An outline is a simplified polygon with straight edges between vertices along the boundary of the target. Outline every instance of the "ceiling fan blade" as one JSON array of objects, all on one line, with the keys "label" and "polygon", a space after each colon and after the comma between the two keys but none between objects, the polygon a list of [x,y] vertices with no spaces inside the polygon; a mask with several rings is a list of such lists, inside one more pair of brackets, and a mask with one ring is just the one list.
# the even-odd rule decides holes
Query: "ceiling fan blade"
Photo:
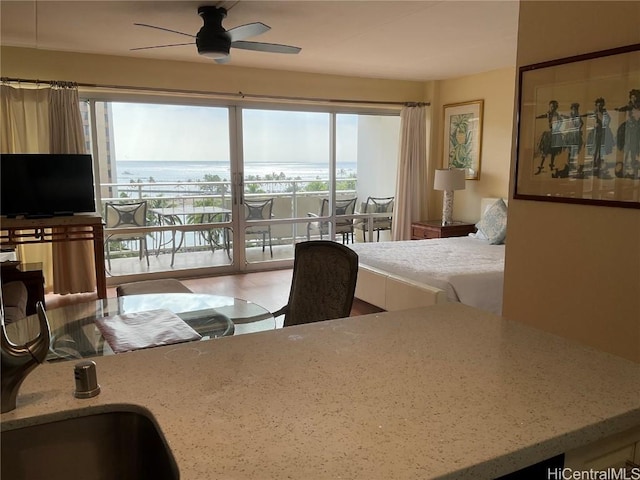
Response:
[{"label": "ceiling fan blade", "polygon": [[267,25],[260,22],[251,23],[243,25],[227,30],[227,32],[230,36],[232,42],[242,40],[265,33],[272,28]]},{"label": "ceiling fan blade", "polygon": [[178,46],[189,45],[193,45],[196,43],[194,42],[191,42],[187,43],[172,44],[162,45],[144,47],[132,48],[131,47],[130,51],[142,50],[160,48]]},{"label": "ceiling fan blade", "polygon": [[300,52],[301,48],[299,47],[277,44],[257,42],[237,41],[231,42],[231,47],[241,49],[258,51],[275,53],[296,54]]},{"label": "ceiling fan blade", "polygon": [[157,29],[186,36],[193,38],[195,38],[195,36],[190,34],[161,27],[140,23],[134,23],[135,26],[140,26]]},{"label": "ceiling fan blade", "polygon": [[214,61],[219,64],[225,64],[230,62],[230,55],[227,55],[227,56],[215,59]]}]

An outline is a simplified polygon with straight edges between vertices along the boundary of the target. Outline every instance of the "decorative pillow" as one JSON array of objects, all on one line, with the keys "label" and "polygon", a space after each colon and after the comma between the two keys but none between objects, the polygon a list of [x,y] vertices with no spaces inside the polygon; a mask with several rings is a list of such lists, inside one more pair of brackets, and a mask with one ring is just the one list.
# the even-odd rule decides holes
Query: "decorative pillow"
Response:
[{"label": "decorative pillow", "polygon": [[507,215],[507,207],[503,200],[501,198],[492,205],[486,211],[479,222],[475,225],[480,233],[486,237],[490,244],[503,244],[506,237]]}]

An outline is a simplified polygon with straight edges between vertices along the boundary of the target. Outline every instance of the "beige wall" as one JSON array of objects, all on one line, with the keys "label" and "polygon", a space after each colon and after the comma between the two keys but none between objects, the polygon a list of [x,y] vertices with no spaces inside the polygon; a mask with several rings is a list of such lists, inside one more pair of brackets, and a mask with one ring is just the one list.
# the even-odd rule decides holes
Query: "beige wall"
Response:
[{"label": "beige wall", "polygon": [[2,76],[31,79],[64,80],[92,84],[144,87],[159,89],[175,89],[234,94],[240,92],[257,95],[271,95],[400,102],[425,100],[425,82],[420,82],[372,79],[245,68],[224,65],[170,61],[30,49],[11,47],[1,47],[0,68]]},{"label": "beige wall", "polygon": [[[509,188],[509,166],[511,157],[515,85],[515,68],[507,68],[476,75],[435,82],[432,106],[431,156],[433,160],[430,164],[428,181],[431,189],[434,169],[443,167],[443,105],[484,99],[483,128],[480,173],[479,181],[466,181],[465,190],[454,192],[454,220],[477,222],[480,216],[480,206],[479,202],[482,197],[507,197]],[[442,218],[442,191],[431,191],[427,206],[428,214],[431,219]]]},{"label": "beige wall", "polygon": [[[233,94],[241,91],[248,94],[399,102],[408,101],[431,101],[431,136],[429,142],[430,169],[427,184],[432,182],[433,169],[441,165],[442,151],[442,105],[476,99],[484,99],[484,124],[480,181],[467,181],[467,190],[456,193],[455,218],[475,222],[479,217],[479,198],[489,196],[506,196],[508,191],[508,162],[511,146],[514,80],[515,70],[511,68],[468,77],[437,82],[417,82],[360,78],[241,68],[230,65],[223,65],[168,61],[8,47],[1,47],[0,70],[2,76],[17,78],[75,81],[79,83],[226,93]],[[441,191],[423,200],[424,217],[437,218],[441,217],[442,201]]]},{"label": "beige wall", "polygon": [[[640,362],[640,210],[512,200],[509,205],[508,235],[503,312],[505,316],[585,343],[605,351]],[[518,47],[518,66],[640,42],[640,2],[548,2],[521,2]]]}]

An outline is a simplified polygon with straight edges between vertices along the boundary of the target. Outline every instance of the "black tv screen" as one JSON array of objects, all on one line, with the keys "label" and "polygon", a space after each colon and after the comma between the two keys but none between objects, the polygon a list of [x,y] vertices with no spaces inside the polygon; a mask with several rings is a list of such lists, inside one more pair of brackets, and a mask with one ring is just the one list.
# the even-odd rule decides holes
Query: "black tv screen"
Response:
[{"label": "black tv screen", "polygon": [[71,215],[75,213],[95,212],[95,201],[93,168],[91,155],[85,154],[1,154],[0,159],[0,214],[10,217],[17,216],[36,217],[40,216]]}]

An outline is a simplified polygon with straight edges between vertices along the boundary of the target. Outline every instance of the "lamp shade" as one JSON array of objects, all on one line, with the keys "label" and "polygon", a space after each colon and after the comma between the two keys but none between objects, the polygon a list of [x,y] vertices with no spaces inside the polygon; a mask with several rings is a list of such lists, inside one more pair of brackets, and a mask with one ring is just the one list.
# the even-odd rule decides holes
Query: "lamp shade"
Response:
[{"label": "lamp shade", "polygon": [[465,169],[438,169],[435,171],[434,184],[434,189],[447,191],[456,190],[461,190],[465,189]]}]

